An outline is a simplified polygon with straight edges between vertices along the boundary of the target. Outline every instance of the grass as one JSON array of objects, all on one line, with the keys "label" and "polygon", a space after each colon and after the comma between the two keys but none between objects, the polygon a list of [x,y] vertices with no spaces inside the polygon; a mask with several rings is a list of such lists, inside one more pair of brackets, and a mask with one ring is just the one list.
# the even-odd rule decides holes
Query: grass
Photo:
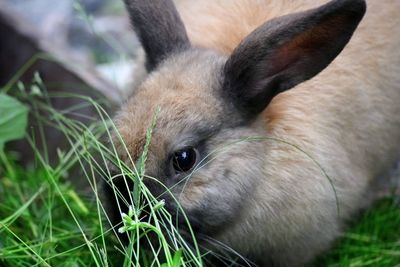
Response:
[{"label": "grass", "polygon": [[345,233],[343,238],[337,243],[336,247],[318,259],[312,266],[322,266],[339,267],[343,266],[360,267],[400,267],[400,205],[396,197],[387,197],[377,203],[363,214],[359,221],[353,223],[353,226]]},{"label": "grass", "polygon": [[[33,169],[23,169],[8,160],[8,168],[1,173],[0,188],[1,193],[0,200],[0,216],[2,220],[0,224],[0,263],[4,266],[109,266],[104,261],[112,261],[117,264],[112,266],[120,266],[118,257],[111,259],[108,254],[101,253],[105,250],[109,251],[117,243],[107,231],[102,226],[102,221],[98,219],[96,212],[96,205],[93,201],[83,198],[76,191],[67,181],[56,177],[45,168]],[[101,240],[104,236],[109,239],[105,246],[101,246]]]},{"label": "grass", "polygon": [[[19,155],[12,151],[0,152],[0,266],[133,266],[159,266],[163,267],[194,266],[208,266],[204,260],[197,243],[192,246],[179,233],[174,221],[164,207],[163,202],[155,198],[142,182],[147,156],[147,151],[157,114],[154,114],[153,125],[149,127],[143,153],[138,162],[131,162],[136,168],[130,168],[118,158],[114,144],[111,140],[119,140],[118,134],[112,139],[113,124],[104,108],[92,99],[81,96],[62,94],[48,94],[40,78],[36,77],[33,85],[25,85],[9,83],[4,90],[15,93],[19,99],[31,107],[31,115],[37,123],[38,131],[26,133],[25,139],[31,146],[35,154],[35,162],[24,168],[17,163]],[[359,222],[355,223],[333,249],[309,266],[400,266],[400,206],[394,197],[384,199],[365,213]],[[100,185],[121,175],[133,181],[134,186],[128,199],[122,200],[118,206],[121,214],[123,205],[131,207],[121,215],[124,223],[112,228],[104,206]],[[62,132],[69,145],[67,149],[58,151],[58,157],[50,164],[46,146],[45,126],[55,128]],[[54,110],[50,104],[50,98],[69,98],[76,97],[83,100],[83,106],[70,108],[62,112]],[[89,118],[89,123],[85,125],[66,116],[86,105],[94,107],[98,114],[98,118]],[[82,178],[89,190],[84,192],[71,183],[71,179],[77,175]],[[119,232],[128,233],[130,241],[128,246],[122,243]],[[113,192],[116,196],[122,194],[115,187]],[[142,243],[147,243],[147,250],[143,249]],[[149,242],[155,237],[156,242]]]},{"label": "grass", "polygon": [[[122,266],[125,253],[121,250],[120,245],[113,232],[104,228],[101,224],[107,224],[103,219],[99,220],[96,210],[97,203],[93,197],[82,197],[70,183],[65,178],[59,177],[55,185],[45,168],[32,168],[24,169],[13,163],[13,155],[8,155],[6,170],[3,161],[0,182],[0,216],[1,220],[0,237],[0,261],[3,266],[97,266]],[[393,199],[389,198],[382,201],[368,211],[351,229],[338,244],[336,248],[320,259],[312,266],[400,266],[400,209]],[[97,258],[98,264],[94,263]]]}]

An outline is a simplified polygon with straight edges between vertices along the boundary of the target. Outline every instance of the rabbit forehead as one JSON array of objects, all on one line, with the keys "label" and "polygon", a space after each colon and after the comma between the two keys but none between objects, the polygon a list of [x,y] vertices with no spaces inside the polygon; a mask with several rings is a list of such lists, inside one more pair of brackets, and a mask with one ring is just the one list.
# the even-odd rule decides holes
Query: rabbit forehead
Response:
[{"label": "rabbit forehead", "polygon": [[221,125],[226,108],[226,104],[220,99],[218,91],[221,85],[221,74],[225,58],[209,51],[193,50],[175,56],[165,61],[157,71],[152,72],[137,90],[133,97],[127,102],[116,117],[117,127],[132,159],[137,159],[142,152],[146,136],[146,131],[150,127],[152,119],[157,112],[156,125],[153,133],[150,147],[152,154],[157,155],[161,158],[174,149],[194,138],[199,138],[208,131],[216,131]]}]

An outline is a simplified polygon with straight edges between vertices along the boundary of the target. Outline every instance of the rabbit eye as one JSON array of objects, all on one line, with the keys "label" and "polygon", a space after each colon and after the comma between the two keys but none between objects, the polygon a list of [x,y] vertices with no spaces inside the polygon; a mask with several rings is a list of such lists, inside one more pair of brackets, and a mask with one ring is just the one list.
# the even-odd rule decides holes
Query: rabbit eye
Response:
[{"label": "rabbit eye", "polygon": [[197,159],[198,153],[196,149],[192,147],[188,147],[181,150],[175,152],[172,159],[172,164],[174,169],[177,173],[180,172],[187,172],[191,170],[196,163]]}]

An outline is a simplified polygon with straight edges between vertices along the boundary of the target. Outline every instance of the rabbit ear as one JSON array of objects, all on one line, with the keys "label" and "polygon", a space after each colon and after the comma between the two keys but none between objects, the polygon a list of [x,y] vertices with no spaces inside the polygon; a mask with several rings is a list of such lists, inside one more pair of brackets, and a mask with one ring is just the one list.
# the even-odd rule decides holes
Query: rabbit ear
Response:
[{"label": "rabbit ear", "polygon": [[318,8],[277,18],[265,23],[245,38],[233,52],[224,67],[224,77],[223,90],[224,96],[229,98],[246,116],[253,116],[261,112],[270,102],[274,96],[314,76],[324,69],[341,51],[348,42],[364,14],[366,9],[365,0],[334,0]]},{"label": "rabbit ear", "polygon": [[145,50],[147,59],[146,66],[149,71],[153,70],[161,61],[173,53],[179,52],[190,47],[190,43],[183,23],[176,9],[172,0],[125,0],[125,4],[129,13],[131,22]]}]

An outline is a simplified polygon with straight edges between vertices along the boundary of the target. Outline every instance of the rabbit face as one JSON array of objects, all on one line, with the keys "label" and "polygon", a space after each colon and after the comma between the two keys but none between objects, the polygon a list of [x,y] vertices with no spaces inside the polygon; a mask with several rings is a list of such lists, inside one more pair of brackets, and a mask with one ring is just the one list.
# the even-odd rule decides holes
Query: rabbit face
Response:
[{"label": "rabbit face", "polygon": [[258,141],[247,141],[242,139],[266,134],[261,122],[256,121],[250,122],[244,121],[237,110],[227,102],[221,100],[222,73],[226,58],[216,53],[205,50],[191,50],[164,62],[158,70],[152,73],[116,117],[116,124],[133,160],[138,159],[143,149],[147,130],[157,109],[159,110],[149,149],[146,165],[146,174],[158,179],[164,186],[148,179],[147,183],[152,192],[161,199],[165,199],[171,213],[178,213],[177,205],[165,189],[169,188],[190,219],[192,227],[198,232],[205,234],[215,233],[235,221],[257,182],[262,176],[263,148]]}]

